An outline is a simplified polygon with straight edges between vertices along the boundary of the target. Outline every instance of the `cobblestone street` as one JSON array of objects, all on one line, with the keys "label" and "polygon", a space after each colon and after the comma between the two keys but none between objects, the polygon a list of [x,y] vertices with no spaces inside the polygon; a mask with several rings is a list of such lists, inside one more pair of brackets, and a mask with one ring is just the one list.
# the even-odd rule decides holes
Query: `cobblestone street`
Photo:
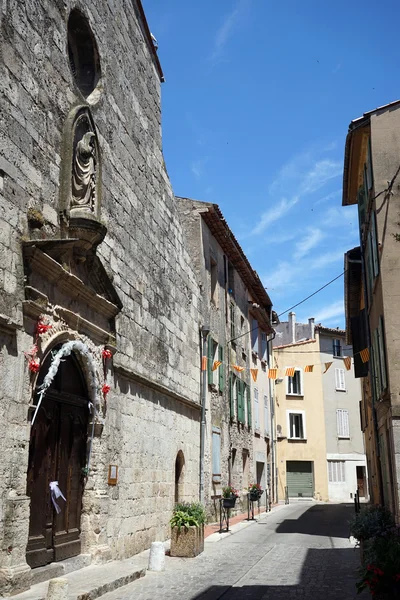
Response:
[{"label": "cobblestone street", "polygon": [[204,553],[195,559],[166,558],[166,571],[161,573],[149,573],[142,579],[104,596],[104,600],[152,600],[158,597],[164,600],[213,600],[222,599],[280,600],[299,599],[349,600],[357,597],[355,585],[355,571],[359,563],[359,553],[348,541],[348,521],[352,515],[353,507],[343,505],[328,505],[305,502],[298,502],[277,509],[256,523],[218,542],[206,542]]}]

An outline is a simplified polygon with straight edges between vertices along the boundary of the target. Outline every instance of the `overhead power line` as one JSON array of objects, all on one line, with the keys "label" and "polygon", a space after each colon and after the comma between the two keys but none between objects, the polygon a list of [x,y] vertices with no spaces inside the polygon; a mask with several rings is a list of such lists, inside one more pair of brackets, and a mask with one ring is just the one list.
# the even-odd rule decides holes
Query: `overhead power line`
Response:
[{"label": "overhead power line", "polygon": [[289,308],[277,315],[279,317],[300,305],[327,287],[335,281],[344,275],[345,271],[345,270],[333,279],[308,296],[296,304]]}]

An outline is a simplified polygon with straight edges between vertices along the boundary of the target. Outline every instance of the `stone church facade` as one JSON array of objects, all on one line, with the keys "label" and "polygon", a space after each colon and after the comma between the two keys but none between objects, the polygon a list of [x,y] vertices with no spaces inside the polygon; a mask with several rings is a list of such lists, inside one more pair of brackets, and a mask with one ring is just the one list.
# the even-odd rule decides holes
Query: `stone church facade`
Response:
[{"label": "stone church facade", "polygon": [[5,595],[30,587],[33,568],[80,554],[89,555],[92,562],[126,558],[146,548],[154,540],[168,537],[168,524],[175,500],[197,499],[199,488],[200,358],[200,292],[193,273],[161,149],[160,83],[164,78],[139,0],[89,0],[85,1],[11,0],[3,3],[0,25],[0,431],[1,472],[0,483],[0,594]]}]

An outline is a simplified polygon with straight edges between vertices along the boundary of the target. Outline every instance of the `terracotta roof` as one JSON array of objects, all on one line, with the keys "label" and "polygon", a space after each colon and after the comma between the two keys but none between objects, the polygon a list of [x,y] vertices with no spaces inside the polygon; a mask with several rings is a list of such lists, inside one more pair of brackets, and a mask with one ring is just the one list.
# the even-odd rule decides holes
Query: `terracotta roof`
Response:
[{"label": "terracotta roof", "polygon": [[345,336],[346,332],[345,330],[337,328],[331,328],[325,327],[320,324],[319,324],[315,326],[315,329],[323,333],[336,334],[341,336]]},{"label": "terracotta roof", "polygon": [[139,20],[142,27],[143,31],[145,37],[152,55],[161,82],[165,81],[164,75],[161,66],[155,46],[151,37],[151,33],[148,24],[142,4],[140,0],[132,0],[133,7],[136,7],[139,14]]},{"label": "terracotta roof", "polygon": [[316,339],[309,339],[307,340],[300,341],[298,342],[294,342],[292,343],[279,346],[274,346],[273,348],[274,352],[276,350],[287,348],[289,347],[303,345],[316,342]]}]

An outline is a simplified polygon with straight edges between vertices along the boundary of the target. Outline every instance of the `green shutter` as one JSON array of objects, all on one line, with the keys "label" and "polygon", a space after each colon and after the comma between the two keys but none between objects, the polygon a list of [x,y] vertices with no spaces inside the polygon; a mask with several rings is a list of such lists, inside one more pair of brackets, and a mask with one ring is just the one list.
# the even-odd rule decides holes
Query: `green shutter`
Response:
[{"label": "green shutter", "polygon": [[219,368],[219,391],[222,392],[224,391],[225,383],[225,374],[224,353],[224,348],[221,346],[219,346],[218,351],[218,360],[222,363]]},{"label": "green shutter", "polygon": [[245,423],[244,404],[243,392],[244,382],[238,378],[237,383],[237,403],[238,417],[238,421],[244,424]]},{"label": "green shutter", "polygon": [[387,372],[386,357],[384,341],[383,320],[380,316],[379,323],[378,333],[379,339],[379,350],[381,367],[382,387],[384,391],[387,387]]},{"label": "green shutter", "polygon": [[234,419],[235,414],[234,403],[235,405],[234,390],[235,375],[232,373],[230,373],[229,378],[229,389],[230,409],[230,413],[231,419]]},{"label": "green shutter", "polygon": [[246,385],[245,388],[246,392],[247,408],[248,421],[248,425],[251,429],[252,425],[252,419],[251,400],[251,389],[249,385]]},{"label": "green shutter", "polygon": [[213,382],[213,372],[212,370],[214,354],[214,342],[213,338],[209,335],[208,340],[208,354],[207,359],[208,379],[208,384],[212,384]]}]

